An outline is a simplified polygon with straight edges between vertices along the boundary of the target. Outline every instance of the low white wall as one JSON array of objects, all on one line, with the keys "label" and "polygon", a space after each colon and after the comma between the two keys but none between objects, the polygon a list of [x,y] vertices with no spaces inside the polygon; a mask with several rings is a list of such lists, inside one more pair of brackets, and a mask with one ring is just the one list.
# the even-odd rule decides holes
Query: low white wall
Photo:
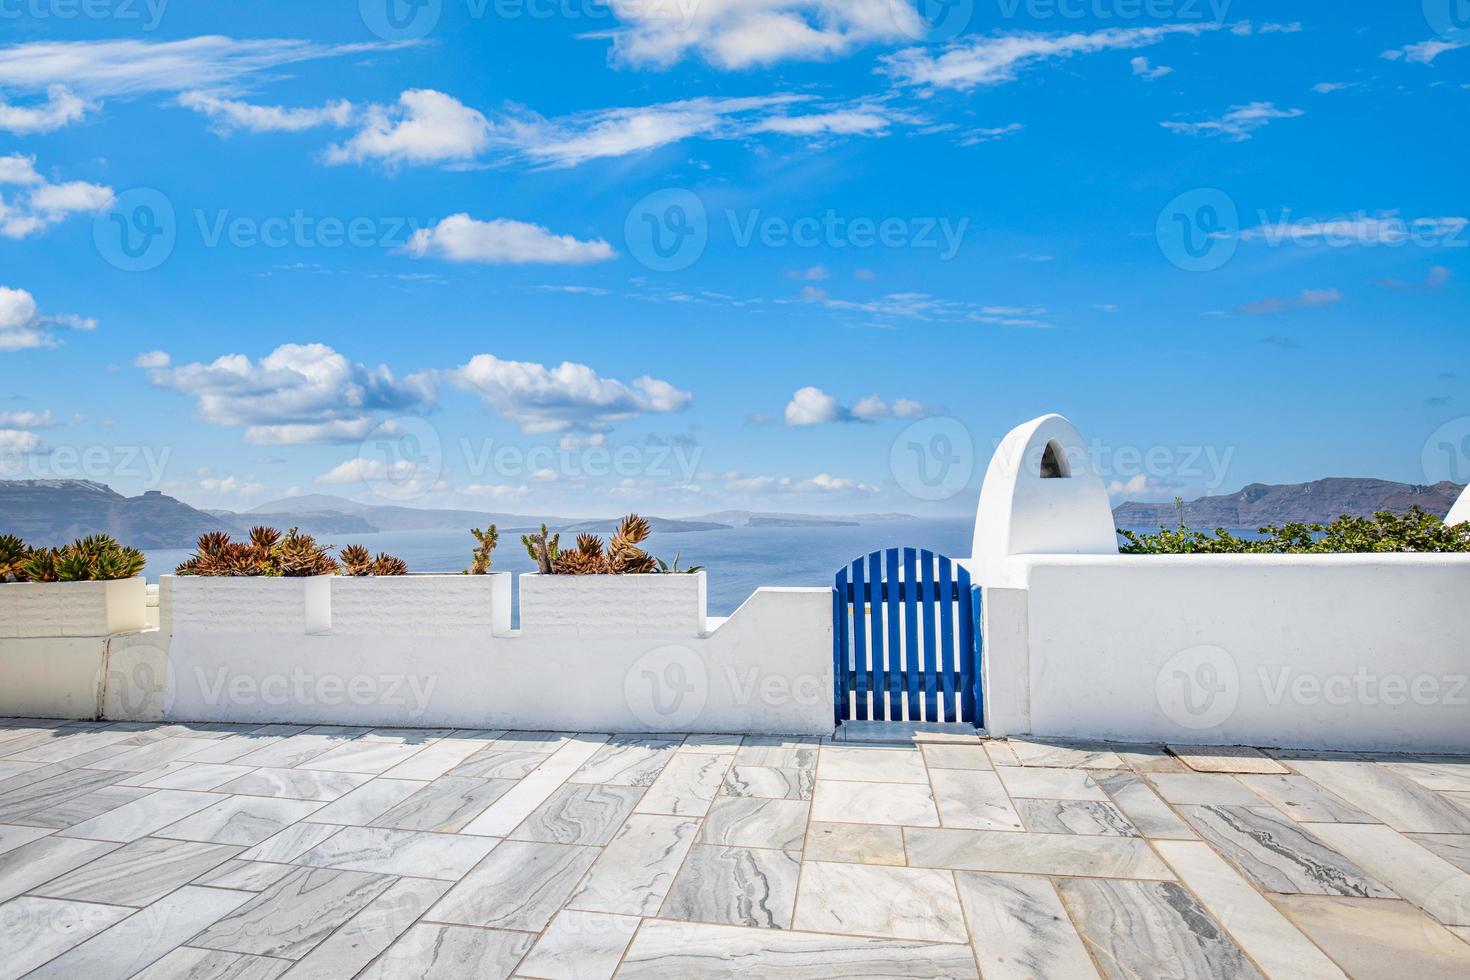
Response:
[{"label": "low white wall", "polygon": [[1445,555],[1346,555],[1338,556],[1028,556],[1024,605],[1016,602],[1013,590],[986,589],[987,721],[993,734],[1031,734],[1113,740],[1353,749],[1470,751],[1470,557]]},{"label": "low white wall", "polygon": [[66,637],[0,638],[0,716],[85,719],[95,718],[98,713],[108,641],[106,637]]},{"label": "low white wall", "polygon": [[[770,734],[830,734],[833,669],[830,589],[762,589],[713,631],[671,630],[567,636],[552,630],[497,631],[480,614],[441,618],[432,629],[368,629],[365,607],[345,622],[334,596],[332,630],[307,634],[293,612],[292,627],[251,628],[243,615],[234,615],[232,629],[201,628],[169,610],[172,589],[163,591],[163,630],[114,642],[108,670],[105,716],[119,719],[648,732],[720,732]],[[504,587],[493,581],[445,583],[447,590],[489,588],[490,603],[505,603],[489,622],[509,613],[508,577]],[[397,607],[407,624],[424,621],[410,601]],[[701,601],[704,583],[693,577],[682,588],[695,588]]]}]

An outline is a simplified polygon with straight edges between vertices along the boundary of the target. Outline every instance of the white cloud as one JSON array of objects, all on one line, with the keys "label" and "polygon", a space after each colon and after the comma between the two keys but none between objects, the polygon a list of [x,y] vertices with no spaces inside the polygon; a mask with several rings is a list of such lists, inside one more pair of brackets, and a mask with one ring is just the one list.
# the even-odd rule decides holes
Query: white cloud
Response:
[{"label": "white cloud", "polygon": [[16,464],[14,457],[32,454],[42,449],[43,445],[39,436],[32,432],[18,429],[0,428],[0,471],[8,470]]},{"label": "white cloud", "polygon": [[363,128],[345,143],[329,147],[324,156],[326,162],[336,164],[379,160],[388,165],[449,163],[473,160],[489,146],[493,127],[482,113],[443,93],[427,89],[414,89],[402,92],[395,106],[371,106],[363,110]]},{"label": "white cloud", "polygon": [[1166,121],[1160,123],[1163,127],[1177,133],[1198,136],[1222,136],[1234,142],[1250,140],[1254,131],[1268,125],[1275,120],[1301,117],[1306,113],[1299,109],[1278,109],[1273,102],[1255,102],[1246,105],[1232,106],[1221,118],[1196,122]]},{"label": "white cloud", "polygon": [[171,362],[170,355],[160,349],[139,354],[133,361],[133,366],[148,369],[167,367]]},{"label": "white cloud", "polygon": [[455,262],[470,262],[492,264],[584,264],[612,260],[618,253],[603,239],[583,241],[568,235],[557,235],[542,226],[506,219],[480,221],[462,213],[442,219],[435,227],[416,230],[405,249],[408,253],[421,257],[431,255]]},{"label": "white cloud", "polygon": [[1108,493],[1115,501],[1158,502],[1173,500],[1179,493],[1182,484],[1140,473],[1136,474],[1125,481],[1115,480],[1108,484]]},{"label": "white cloud", "polygon": [[26,135],[53,132],[83,118],[92,105],[75,95],[63,85],[52,85],[47,88],[47,101],[41,104],[15,105],[0,97],[0,130],[18,135]]},{"label": "white cloud", "polygon": [[640,0],[609,0],[609,6],[625,27],[611,32],[615,58],[625,64],[666,68],[692,52],[721,69],[744,69],[790,59],[810,60],[837,57],[864,43],[923,37],[925,26],[911,5],[890,0]]},{"label": "white cloud", "polygon": [[925,322],[972,323],[1021,328],[1050,328],[1052,324],[1040,318],[1047,315],[1045,308],[990,305],[942,299],[924,293],[894,293],[873,300],[855,301],[831,298],[822,299],[823,305],[837,312],[866,315],[882,320],[909,320]]},{"label": "white cloud", "polygon": [[221,36],[201,36],[183,40],[156,42],[133,40],[29,42],[0,49],[0,87],[40,92],[54,85],[64,85],[84,97],[131,96],[156,92],[179,92],[194,89],[218,89],[256,72],[292,63],[388,49],[402,45],[384,43],[328,45],[289,39],[238,40]]},{"label": "white cloud", "polygon": [[1112,28],[1089,33],[1053,34],[1018,34],[967,39],[953,44],[936,56],[930,48],[909,48],[884,57],[882,70],[900,84],[938,89],[967,90],[1014,81],[1021,70],[1051,60],[1115,49],[1133,49],[1154,45],[1175,34],[1196,35],[1220,29],[1218,24],[1176,24],[1157,27]]},{"label": "white cloud", "polygon": [[196,398],[198,416],[211,424],[230,427],[244,426],[246,441],[262,445],[354,441],[372,432],[379,412],[405,413],[419,408],[433,401],[433,388],[423,375],[398,380],[386,366],[372,368],[351,361],[323,344],[282,345],[256,363],[242,354],[229,354],[211,362],[149,368],[152,383]]},{"label": "white cloud", "polygon": [[48,316],[41,313],[32,294],[23,289],[0,286],[0,351],[12,351],[59,346],[61,342],[56,335],[57,329],[92,330],[97,325],[95,320],[74,315]]},{"label": "white cloud", "polygon": [[962,134],[958,142],[960,146],[970,147],[996,141],[1018,133],[1025,129],[1025,125],[1018,123],[1011,123],[1001,127],[972,129]]},{"label": "white cloud", "polygon": [[588,365],[566,362],[552,369],[538,363],[502,360],[489,354],[481,354],[444,375],[454,386],[479,396],[487,411],[516,422],[526,434],[603,429],[614,423],[643,414],[671,413],[686,410],[694,396],[665,381],[644,375],[629,383],[602,377]]},{"label": "white cloud", "polygon": [[1174,68],[1166,66],[1153,66],[1147,57],[1137,56],[1130,60],[1130,66],[1133,74],[1148,81],[1152,81],[1166,76],[1172,73]]},{"label": "white cloud", "polygon": [[759,495],[802,494],[868,494],[877,492],[877,487],[851,479],[835,477],[823,472],[808,479],[757,475],[749,476],[731,472],[722,475],[725,490],[733,493]]},{"label": "white cloud", "polygon": [[807,386],[796,391],[785,408],[784,416],[787,426],[800,427],[837,422],[871,422],[888,418],[922,418],[930,411],[920,402],[905,398],[898,398],[889,403],[876,394],[869,395],[850,407],[844,406],[833,396],[815,386]]},{"label": "white cloud", "polygon": [[1241,36],[1280,34],[1291,34],[1300,33],[1304,30],[1302,22],[1281,23],[1267,22],[1257,27],[1249,20],[1234,23],[1230,28],[1231,33]]},{"label": "white cloud", "polygon": [[[735,138],[765,120],[781,127],[780,117],[752,118],[808,100],[804,95],[775,95],[744,98],[699,98],[639,107],[623,107],[577,113],[551,120],[525,110],[507,115],[496,122],[497,136],[507,148],[535,162],[555,167],[570,167],[595,159],[620,157],[647,151],[696,137]],[[820,130],[821,124],[790,123],[796,128],[809,124]]]},{"label": "white cloud", "polygon": [[[19,240],[41,233],[75,213],[95,213],[110,207],[116,197],[110,187],[79,181],[52,184],[35,169],[35,157],[14,154],[0,157],[0,236]],[[20,192],[6,192],[6,187],[22,187]],[[7,198],[6,193],[12,193],[14,198]]]},{"label": "white cloud", "polygon": [[1312,91],[1318,94],[1329,94],[1356,87],[1360,84],[1352,82],[1346,83],[1323,82],[1315,84],[1312,88]]},{"label": "white cloud", "polygon": [[348,485],[361,483],[390,481],[395,488],[425,488],[432,485],[437,478],[437,474],[408,460],[396,460],[391,463],[363,457],[357,457],[341,463],[315,478],[315,483],[327,485]]},{"label": "white cloud", "polygon": [[1461,41],[1429,40],[1420,43],[1408,45],[1401,48],[1387,50],[1382,53],[1381,57],[1387,60],[1396,61],[1402,59],[1409,62],[1430,65],[1439,55],[1466,47],[1470,42]]},{"label": "white cloud", "polygon": [[1244,315],[1262,315],[1278,313],[1293,309],[1312,308],[1319,308],[1337,304],[1343,300],[1343,294],[1335,289],[1322,289],[1318,290],[1306,289],[1296,296],[1284,297],[1271,297],[1243,305],[1238,312]]},{"label": "white cloud", "polygon": [[293,108],[252,104],[244,101],[224,98],[203,91],[189,91],[178,98],[179,104],[208,116],[214,122],[216,130],[226,133],[236,130],[243,130],[253,133],[276,132],[298,132],[325,126],[345,127],[351,123],[355,110],[350,102],[343,100],[329,102],[320,107]]},{"label": "white cloud", "polygon": [[750,129],[754,132],[770,132],[801,136],[814,136],[823,134],[856,135],[882,132],[888,128],[891,120],[879,110],[839,110],[830,112],[791,116],[774,116],[756,123]]},{"label": "white cloud", "polygon": [[1381,212],[1374,216],[1363,212],[1349,216],[1325,220],[1291,219],[1288,211],[1278,221],[1266,223],[1241,231],[1240,238],[1244,241],[1262,241],[1274,246],[1286,242],[1311,245],[1350,246],[1400,245],[1411,240],[1432,243],[1456,241],[1470,225],[1470,219],[1465,216],[1441,216],[1406,219],[1393,212]]}]

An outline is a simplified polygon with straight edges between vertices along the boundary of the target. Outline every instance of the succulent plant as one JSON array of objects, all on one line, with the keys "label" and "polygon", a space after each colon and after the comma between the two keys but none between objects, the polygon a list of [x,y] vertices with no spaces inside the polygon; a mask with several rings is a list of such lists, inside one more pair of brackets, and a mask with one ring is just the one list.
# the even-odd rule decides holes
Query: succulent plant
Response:
[{"label": "succulent plant", "polygon": [[408,565],[400,559],[381,552],[375,558],[368,549],[359,545],[352,545],[343,548],[340,553],[342,568],[346,575],[354,577],[379,577],[408,575]]},{"label": "succulent plant", "polygon": [[543,522],[539,532],[522,536],[522,542],[533,561],[537,563],[538,571],[543,575],[555,574],[555,564],[559,556],[560,534],[551,535]]},{"label": "succulent plant", "polygon": [[[668,564],[647,554],[640,546],[651,535],[651,527],[648,521],[636,514],[630,514],[621,521],[606,546],[600,537],[591,533],[577,536],[576,549],[562,552],[552,559],[552,573],[565,575],[632,574],[670,573]],[[528,544],[533,557],[537,557],[535,550]],[[678,572],[677,557],[673,571]]]},{"label": "succulent plant", "polygon": [[[137,549],[123,547],[109,535],[92,535],[59,548],[16,549],[19,540],[9,536],[0,539],[0,581],[62,582],[115,580],[134,577],[141,573],[145,564],[144,556]],[[16,554],[24,554],[17,561]]]},{"label": "succulent plant", "polygon": [[490,524],[487,530],[472,529],[472,533],[477,540],[477,544],[472,553],[472,564],[467,574],[482,575],[488,573],[492,565],[492,553],[498,544],[499,534],[496,524]]},{"label": "succulent plant", "polygon": [[266,526],[251,529],[248,542],[232,542],[228,533],[221,531],[206,532],[198,539],[195,554],[176,567],[176,574],[215,577],[300,577],[336,574],[339,570],[338,564],[328,553],[330,546],[319,545],[312,536],[302,534],[294,527],[283,536],[280,531]]},{"label": "succulent plant", "polygon": [[24,567],[31,551],[20,538],[10,534],[0,535],[0,583],[12,583],[26,580]]}]

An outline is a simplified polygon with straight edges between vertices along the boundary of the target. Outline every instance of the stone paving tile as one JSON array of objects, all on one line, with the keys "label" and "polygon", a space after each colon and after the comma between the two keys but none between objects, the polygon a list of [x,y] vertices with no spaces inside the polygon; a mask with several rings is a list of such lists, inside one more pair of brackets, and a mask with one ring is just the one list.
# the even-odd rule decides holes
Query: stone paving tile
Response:
[{"label": "stone paving tile", "polygon": [[1302,977],[1465,976],[1470,926],[1470,757],[1177,749],[1202,768],[1289,768],[1271,773],[1194,772],[1161,747],[1028,738],[1009,742],[886,737],[880,725],[853,739],[336,728],[332,726],[0,723],[0,979],[37,968],[42,976],[213,980],[482,975],[539,978],[637,976],[962,976],[991,978],[1185,975]]},{"label": "stone paving tile", "polygon": [[648,920],[636,935],[616,976],[621,980],[665,980],[672,977],[712,980],[749,980],[753,977],[779,976],[784,980],[830,980],[834,977],[900,977],[912,980],[979,980],[972,950],[966,945],[898,940],[870,939],[851,936]]},{"label": "stone paving tile", "polygon": [[1167,749],[1190,769],[1198,772],[1217,773],[1274,774],[1280,775],[1289,774],[1288,768],[1257,749],[1241,746],[1189,746],[1168,744]]},{"label": "stone paving tile", "polygon": [[699,844],[692,848],[664,904],[661,916],[668,918],[753,927],[785,929],[791,927],[798,882],[803,864],[800,852]]},{"label": "stone paving tile", "polygon": [[359,976],[359,980],[401,980],[407,976],[422,980],[460,980],[471,977],[481,980],[502,980],[509,977],[534,940],[534,936],[522,933],[448,925],[420,924],[412,928]]}]

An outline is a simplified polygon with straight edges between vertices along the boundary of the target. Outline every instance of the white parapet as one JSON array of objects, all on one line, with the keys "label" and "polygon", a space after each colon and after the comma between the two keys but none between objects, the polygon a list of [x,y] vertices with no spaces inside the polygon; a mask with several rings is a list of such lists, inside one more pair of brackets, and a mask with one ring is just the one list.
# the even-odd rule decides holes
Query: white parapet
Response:
[{"label": "white parapet", "polygon": [[146,628],[146,581],[141,577],[109,581],[0,584],[0,638],[77,636],[93,637]]},{"label": "white parapet", "polygon": [[707,589],[706,574],[702,571],[692,574],[600,575],[587,576],[524,574],[519,577],[521,626],[524,635],[571,636],[701,635],[706,629]]},{"label": "white parapet", "polygon": [[988,719],[992,733],[1112,740],[1396,751],[1470,752],[1470,555],[1365,554],[1361,555],[1038,556],[1025,559],[1025,591],[987,590],[985,640]]},{"label": "white parapet", "polygon": [[334,634],[371,636],[408,634],[421,635],[479,633],[496,634],[510,630],[512,577],[508,572],[482,575],[417,575],[374,577],[336,577],[331,580],[331,629]]}]

